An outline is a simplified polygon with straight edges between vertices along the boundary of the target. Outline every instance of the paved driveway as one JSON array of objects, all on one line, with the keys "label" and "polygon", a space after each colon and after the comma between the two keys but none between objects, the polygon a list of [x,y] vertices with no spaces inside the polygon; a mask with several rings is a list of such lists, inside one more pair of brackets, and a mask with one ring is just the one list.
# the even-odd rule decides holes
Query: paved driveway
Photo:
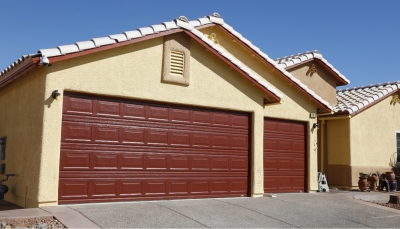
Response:
[{"label": "paved driveway", "polygon": [[[236,228],[274,228],[281,227],[316,228],[329,227],[352,228],[385,227],[400,228],[400,211],[357,200],[351,196],[355,194],[353,191],[351,195],[344,193],[321,193],[309,194],[305,193],[291,194],[278,194],[276,198],[267,197],[261,198],[200,199],[196,200],[151,201],[141,202],[94,204],[76,205],[69,205],[68,207],[75,209],[100,226],[106,228],[126,227],[135,228],[147,227],[156,228]],[[382,197],[388,199],[388,194]],[[371,198],[371,194],[366,194]]]}]

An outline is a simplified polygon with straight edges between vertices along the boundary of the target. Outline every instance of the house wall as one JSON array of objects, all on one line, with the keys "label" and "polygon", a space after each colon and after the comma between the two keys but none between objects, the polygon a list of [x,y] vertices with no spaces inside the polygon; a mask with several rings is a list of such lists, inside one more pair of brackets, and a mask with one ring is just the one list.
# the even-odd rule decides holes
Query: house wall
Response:
[{"label": "house wall", "polygon": [[[52,91],[57,89],[62,95],[64,91],[79,92],[108,96],[170,103],[248,112],[252,114],[251,135],[252,139],[251,150],[252,167],[251,172],[251,196],[263,196],[263,125],[265,117],[280,118],[307,122],[307,157],[308,191],[315,191],[317,187],[317,162],[316,131],[311,131],[310,127],[317,120],[309,118],[309,113],[317,110],[315,103],[297,89],[290,85],[273,71],[259,59],[252,57],[250,53],[233,42],[227,35],[217,35],[230,42],[223,46],[235,55],[243,62],[268,81],[282,93],[284,97],[283,104],[272,105],[264,107],[264,98],[266,94],[199,44],[192,40],[190,48],[191,53],[190,76],[190,81],[188,86],[172,84],[162,82],[163,38],[157,38],[126,46],[112,49],[54,63],[51,67],[42,67],[38,68],[41,84],[35,88],[37,103],[41,102],[42,107],[27,107],[24,111],[34,113],[37,118],[34,126],[36,137],[32,137],[38,145],[34,150],[35,160],[28,161],[37,163],[33,166],[38,172],[20,175],[21,179],[30,180],[29,186],[35,184],[37,189],[32,198],[32,203],[28,207],[36,207],[57,205],[62,114],[63,96],[57,102],[50,98]],[[19,184],[13,187],[19,193],[26,187]],[[3,101],[20,101],[21,97],[11,100],[11,95]],[[23,206],[20,201],[11,201]],[[20,149],[31,152],[31,148]],[[34,179],[27,178],[35,175]],[[35,83],[29,86],[34,87]]]},{"label": "house wall", "polygon": [[[6,155],[5,160],[0,160],[0,163],[5,163],[5,174],[15,174],[15,177],[9,177],[8,181],[4,182],[9,188],[9,192],[5,196],[5,200],[12,202],[23,207],[33,207],[38,206],[39,190],[39,186],[46,185],[39,180],[39,177],[43,172],[42,168],[47,166],[41,159],[42,143],[43,107],[52,106],[51,100],[48,99],[44,93],[45,85],[45,78],[42,69],[34,69],[22,78],[17,80],[0,90],[0,137],[7,136],[6,151]],[[50,178],[55,174],[49,174]],[[0,175],[2,180],[4,175]]]},{"label": "house wall", "polygon": [[[46,94],[51,93],[52,90],[81,92],[93,94],[178,104],[242,111],[251,113],[253,121],[252,126],[252,143],[251,150],[254,167],[257,168],[260,160],[262,164],[262,146],[263,122],[263,92],[238,73],[194,41],[191,42],[191,52],[190,81],[188,86],[161,83],[163,50],[163,38],[161,37],[122,47],[80,57],[53,64],[47,77],[46,86]],[[43,130],[44,145],[43,150],[44,161],[49,162],[59,161],[60,153],[61,126],[62,118],[62,105],[63,101],[62,97],[50,108],[46,108],[44,112],[46,123]],[[53,163],[39,179],[48,183],[40,187],[41,197],[40,202],[52,202],[56,206],[58,195],[58,163]],[[263,191],[262,177],[252,170],[252,196],[261,196]],[[54,187],[49,189],[44,187]]]},{"label": "house wall", "polygon": [[351,140],[350,131],[350,121],[349,117],[344,119],[326,120],[324,125],[323,123],[326,133],[326,137],[324,150],[323,154],[327,156],[327,165],[326,172],[327,180],[329,185],[340,186],[351,186],[351,169],[350,144]]},{"label": "house wall", "polygon": [[357,186],[358,178],[360,172],[369,173],[391,171],[390,163],[393,158],[395,161],[396,155],[396,131],[400,131],[400,104],[391,104],[392,95],[389,97],[351,118],[350,122],[351,134],[351,152],[352,186]]},{"label": "house wall", "polygon": [[[325,100],[332,106],[336,105],[337,102],[336,97],[336,82],[332,75],[321,65],[316,61],[312,61],[289,69],[288,70],[291,74],[312,90],[318,95]],[[312,64],[316,65],[317,72],[311,76],[306,74]]]},{"label": "house wall", "polygon": [[[318,156],[317,149],[317,130],[311,130],[312,125],[317,122],[317,120],[309,117],[311,112],[316,113],[318,106],[306,95],[292,85],[281,76],[280,76],[262,61],[256,57],[217,27],[209,27],[201,30],[203,33],[208,34],[215,33],[220,45],[227,51],[237,58],[256,73],[262,77],[271,85],[279,91],[284,97],[281,104],[277,105],[271,105],[265,106],[263,116],[266,117],[301,121],[306,123],[307,131],[307,138],[306,143],[307,147],[307,175],[308,191],[314,191],[318,189],[317,178],[317,160]],[[262,162],[254,169],[261,169],[256,173],[263,178]]]}]

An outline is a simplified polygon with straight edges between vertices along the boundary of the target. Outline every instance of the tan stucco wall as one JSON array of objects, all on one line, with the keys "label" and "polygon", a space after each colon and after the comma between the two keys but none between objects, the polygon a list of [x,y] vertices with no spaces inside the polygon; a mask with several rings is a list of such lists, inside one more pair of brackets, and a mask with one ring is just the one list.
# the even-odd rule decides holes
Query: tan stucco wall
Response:
[{"label": "tan stucco wall", "polygon": [[[197,43],[192,41],[191,50],[190,82],[188,86],[183,86],[165,83],[161,83],[163,48],[163,38],[158,38],[134,44],[53,64],[47,77],[46,90],[47,94],[56,88],[60,91],[73,91],[143,100],[217,108],[248,112],[253,114],[252,139],[251,149],[253,162],[257,166],[262,159],[263,144],[262,140],[263,128],[263,92],[256,87],[252,86],[250,82]],[[58,177],[58,164],[49,163],[59,160],[62,109],[63,97],[50,108],[45,107],[44,118],[46,122],[43,132],[43,155],[48,165],[40,178],[47,183],[41,186],[40,202],[57,201]],[[263,179],[252,171],[252,194],[263,194],[263,184],[253,180]]]},{"label": "tan stucco wall", "polygon": [[[5,174],[15,174],[16,176],[10,177],[8,181],[3,183],[9,186],[9,191],[5,196],[6,200],[17,204],[24,207],[34,207],[38,205],[38,193],[39,176],[42,166],[46,166],[41,160],[41,149],[43,118],[43,106],[50,105],[44,96],[45,80],[42,70],[32,70],[29,74],[5,87],[0,90],[0,137],[7,136],[6,155],[5,160],[0,160],[0,163],[6,163]],[[0,179],[5,178],[1,174]]]},{"label": "tan stucco wall", "polygon": [[[289,69],[288,70],[291,74],[298,79],[331,105],[332,106],[336,105],[337,102],[336,97],[336,82],[332,75],[327,71],[326,71],[324,67],[315,61],[312,61]],[[309,74],[307,77],[307,72],[313,63],[318,71],[311,76]]]},{"label": "tan stucco wall", "polygon": [[351,184],[350,173],[350,165],[351,161],[350,154],[350,118],[345,118],[343,119],[329,120],[325,120],[324,128],[326,132],[326,138],[324,150],[324,155],[328,157],[326,161],[327,165],[327,168],[325,168],[327,179],[329,185],[341,186],[345,186]]},{"label": "tan stucco wall", "polygon": [[[307,146],[307,160],[308,188],[307,186],[308,191],[314,191],[318,189],[317,178],[317,167],[318,165],[317,160],[318,156],[317,149],[317,131],[310,132],[312,125],[317,122],[317,120],[309,117],[311,112],[316,113],[318,107],[315,102],[312,102],[308,96],[301,92],[268,66],[262,61],[253,55],[246,49],[233,40],[217,27],[210,27],[202,30],[203,33],[208,34],[215,33],[220,45],[227,51],[233,55],[256,73],[262,77],[271,85],[279,91],[283,96],[282,104],[265,106],[264,113],[264,117],[301,121],[306,123],[307,129],[307,138],[306,142]],[[263,164],[259,162],[255,169],[256,170],[262,170],[257,173],[263,178]]]},{"label": "tan stucco wall", "polygon": [[[377,171],[381,172],[390,171],[390,160],[392,156],[396,151],[396,131],[400,131],[400,104],[391,105],[390,102],[393,96],[391,96],[353,117],[350,122],[351,134],[351,166],[358,169],[360,172],[369,173]],[[356,187],[358,179],[358,173],[354,173],[352,177],[353,179],[352,184]]]},{"label": "tan stucco wall", "polygon": [[358,185],[359,172],[368,173],[383,172],[390,171],[391,167],[389,166],[390,160],[396,151],[396,131],[400,131],[400,108],[399,104],[393,105],[389,104],[393,96],[391,96],[365,110],[349,119],[331,120],[327,121],[328,166],[327,175],[329,184],[355,189]]},{"label": "tan stucco wall", "polygon": [[[41,79],[46,80],[44,85],[37,89],[37,95],[42,107],[35,112],[40,118],[38,123],[40,135],[34,140],[39,140],[38,152],[42,151],[42,157],[37,159],[41,163],[34,168],[39,172],[31,174],[38,176],[34,184],[39,186],[34,196],[33,206],[57,205],[61,131],[63,96],[57,101],[48,98],[53,90],[58,89],[63,95],[63,91],[71,91],[110,96],[197,106],[242,111],[252,113],[252,134],[251,157],[252,161],[251,180],[251,196],[263,196],[263,125],[266,116],[307,122],[307,157],[308,191],[313,191],[317,189],[317,164],[316,131],[311,132],[310,128],[316,119],[309,119],[309,113],[317,111],[317,106],[305,95],[289,84],[262,62],[240,47],[226,36],[222,34],[217,36],[231,43],[224,46],[229,52],[239,56],[240,60],[268,81],[284,95],[283,104],[264,106],[265,93],[200,45],[192,40],[191,45],[190,81],[188,86],[162,83],[163,38],[157,38],[130,45],[54,63],[52,67],[39,67]],[[42,132],[40,127],[44,122]],[[36,111],[27,109],[32,112]]]}]

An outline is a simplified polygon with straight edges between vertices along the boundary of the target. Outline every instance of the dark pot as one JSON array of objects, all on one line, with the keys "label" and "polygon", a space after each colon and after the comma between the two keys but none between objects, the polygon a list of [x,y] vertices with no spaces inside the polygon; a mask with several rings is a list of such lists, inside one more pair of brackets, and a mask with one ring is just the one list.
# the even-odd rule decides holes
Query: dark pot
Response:
[{"label": "dark pot", "polygon": [[397,183],[395,179],[394,181],[389,181],[390,192],[391,191],[396,191],[397,187]]}]

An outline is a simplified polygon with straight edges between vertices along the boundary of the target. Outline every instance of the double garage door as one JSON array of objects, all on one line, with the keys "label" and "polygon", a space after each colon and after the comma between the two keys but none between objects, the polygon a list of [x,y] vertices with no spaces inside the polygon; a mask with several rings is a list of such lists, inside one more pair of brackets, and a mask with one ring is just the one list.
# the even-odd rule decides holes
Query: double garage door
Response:
[{"label": "double garage door", "polygon": [[185,198],[249,196],[249,118],[248,114],[149,103],[71,94],[65,94],[63,108],[59,187],[59,203],[74,203],[147,199]]}]

